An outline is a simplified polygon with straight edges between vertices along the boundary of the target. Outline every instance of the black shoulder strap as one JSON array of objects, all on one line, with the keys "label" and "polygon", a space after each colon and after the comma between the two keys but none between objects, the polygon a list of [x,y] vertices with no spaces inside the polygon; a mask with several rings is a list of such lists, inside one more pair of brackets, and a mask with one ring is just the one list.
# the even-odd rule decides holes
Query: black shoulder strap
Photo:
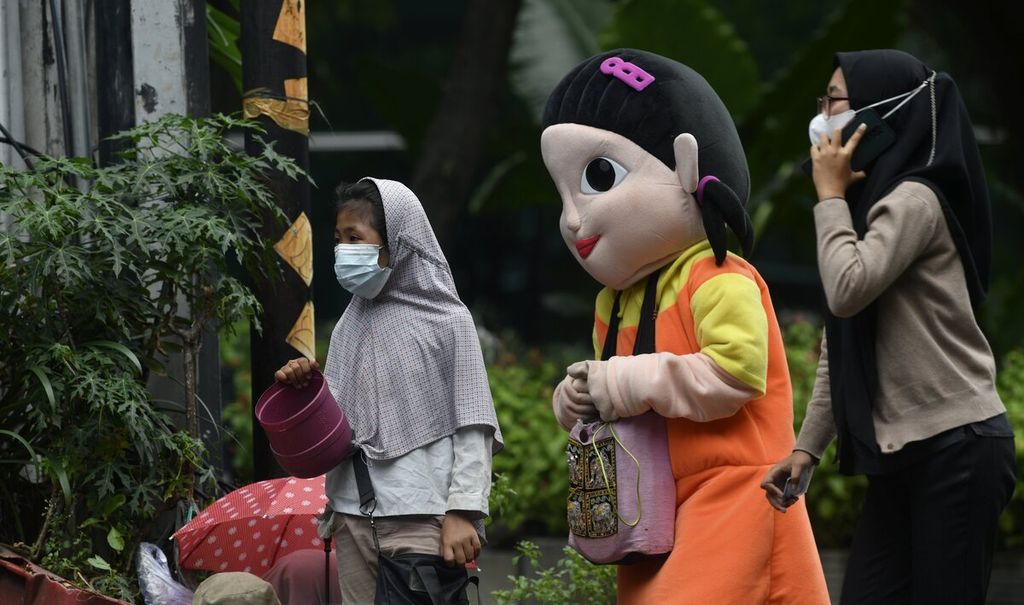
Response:
[{"label": "black shoulder strap", "polygon": [[[660,274],[660,268],[648,276],[641,308],[640,320],[632,355],[655,352],[655,322],[657,315],[657,286]],[[601,360],[607,360],[616,355],[617,336],[620,322],[620,306],[621,292],[617,292],[615,298],[609,322],[609,326],[602,351]]]},{"label": "black shoulder strap", "polygon": [[636,338],[632,355],[655,352],[655,322],[657,315],[657,286],[661,270],[655,270],[648,278],[644,296],[641,307],[641,314]]},{"label": "black shoulder strap", "polygon": [[355,453],[353,457],[353,467],[360,499],[360,511],[369,516],[372,514],[376,507],[375,494],[370,478],[363,452],[360,450]]},{"label": "black shoulder strap", "polygon": [[617,335],[620,321],[619,317],[621,292],[617,292],[615,298],[611,312],[608,330],[606,335],[601,357],[601,360],[608,360],[616,354]]},{"label": "black shoulder strap", "polygon": [[380,557],[380,545],[374,517],[373,516],[376,506],[375,493],[370,478],[363,451],[357,450],[353,456],[353,467],[360,499],[360,512],[367,516],[370,524],[375,550]]}]

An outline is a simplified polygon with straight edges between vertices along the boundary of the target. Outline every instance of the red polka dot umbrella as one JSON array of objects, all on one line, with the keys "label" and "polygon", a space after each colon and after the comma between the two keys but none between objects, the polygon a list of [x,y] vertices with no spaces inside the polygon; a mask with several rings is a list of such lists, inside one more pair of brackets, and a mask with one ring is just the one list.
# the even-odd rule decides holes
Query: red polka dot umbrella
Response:
[{"label": "red polka dot umbrella", "polygon": [[289,477],[262,481],[238,488],[213,503],[172,536],[178,542],[180,566],[186,569],[216,571],[246,571],[262,577],[279,558],[298,550],[311,549],[323,550],[325,545],[317,533],[317,516],[322,514],[327,501],[324,484],[325,477],[321,476],[309,479]]}]

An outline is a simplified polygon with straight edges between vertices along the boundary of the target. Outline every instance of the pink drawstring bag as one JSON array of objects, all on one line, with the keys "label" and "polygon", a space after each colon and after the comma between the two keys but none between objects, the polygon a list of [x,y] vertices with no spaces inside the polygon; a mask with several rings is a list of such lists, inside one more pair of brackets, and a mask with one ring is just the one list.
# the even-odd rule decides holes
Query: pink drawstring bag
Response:
[{"label": "pink drawstring bag", "polygon": [[571,431],[567,450],[570,484],[567,502],[567,516],[570,529],[569,545],[591,562],[601,564],[627,564],[645,559],[665,557],[674,545],[675,510],[675,481],[671,470],[664,418],[653,412],[609,423],[598,421],[587,423],[578,421]]}]

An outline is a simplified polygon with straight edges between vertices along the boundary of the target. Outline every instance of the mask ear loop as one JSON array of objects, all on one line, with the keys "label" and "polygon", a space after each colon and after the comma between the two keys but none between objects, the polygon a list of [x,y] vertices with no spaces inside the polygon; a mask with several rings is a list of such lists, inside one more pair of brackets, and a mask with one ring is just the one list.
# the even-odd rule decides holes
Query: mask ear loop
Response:
[{"label": "mask ear loop", "polygon": [[[924,81],[913,90],[903,95],[905,97],[901,102],[888,112],[882,116],[882,120],[886,119],[915,97],[919,93],[922,88],[928,84],[931,78]],[[868,107],[871,107],[888,102],[900,97],[899,95],[897,96],[874,104]]]},{"label": "mask ear loop", "polygon": [[935,91],[935,85],[936,73],[934,70],[928,80],[930,90],[931,110],[932,142],[929,157],[926,166],[932,165],[935,156],[937,141],[937,111]]}]

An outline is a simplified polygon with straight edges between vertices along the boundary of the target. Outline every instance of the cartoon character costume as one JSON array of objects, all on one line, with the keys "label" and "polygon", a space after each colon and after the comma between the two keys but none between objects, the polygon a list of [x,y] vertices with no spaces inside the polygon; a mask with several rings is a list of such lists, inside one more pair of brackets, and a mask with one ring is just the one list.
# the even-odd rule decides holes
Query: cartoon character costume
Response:
[{"label": "cartoon character costume", "polygon": [[[541,143],[543,158],[564,204],[559,227],[570,250],[587,272],[606,287],[597,296],[594,333],[595,360],[581,362],[557,387],[552,400],[557,419],[568,430],[576,423],[568,393],[589,393],[603,420],[629,419],[652,410],[665,419],[676,503],[674,547],[667,557],[619,566],[618,604],[823,604],[829,601],[804,502],[800,501],[782,515],[767,505],[759,483],[770,467],[791,451],[794,443],[790,380],[781,335],[767,287],[754,266],[727,251],[727,227],[737,234],[745,251],[752,245],[752,227],[743,205],[749,193],[749,176],[741,143],[727,110],[710,85],[695,71],[679,63],[645,51],[618,49],[587,59],[563,78],[547,102]],[[632,355],[639,333],[653,329],[653,352]],[[655,292],[654,313],[640,317],[645,291]],[[610,331],[616,336],[605,349]]]}]

